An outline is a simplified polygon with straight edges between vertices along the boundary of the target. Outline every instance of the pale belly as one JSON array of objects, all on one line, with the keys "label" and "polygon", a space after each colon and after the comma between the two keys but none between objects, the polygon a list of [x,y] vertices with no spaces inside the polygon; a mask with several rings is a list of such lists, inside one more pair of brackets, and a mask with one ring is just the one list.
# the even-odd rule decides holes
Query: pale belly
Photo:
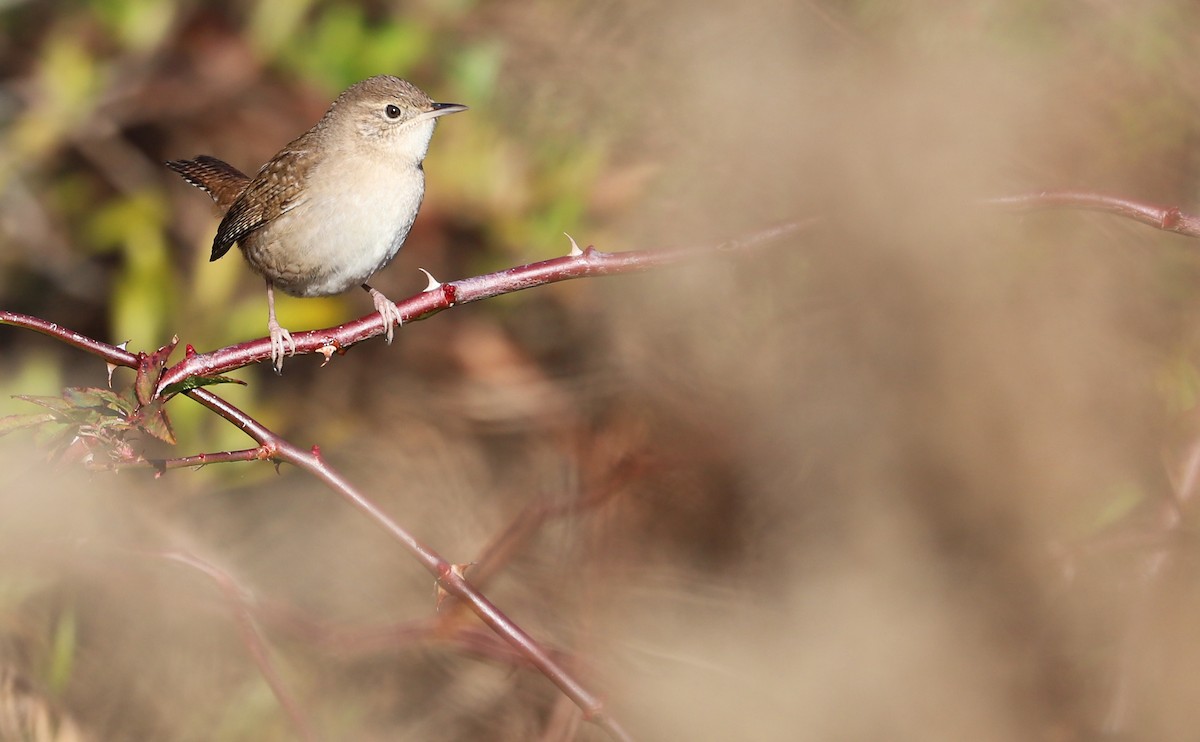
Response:
[{"label": "pale belly", "polygon": [[417,167],[406,168],[403,174],[392,168],[374,167],[359,170],[361,177],[339,189],[327,188],[319,193],[310,193],[306,200],[245,238],[242,247],[247,260],[253,269],[287,294],[305,297],[334,295],[360,285],[394,258],[411,228],[422,199],[424,187],[423,172]]}]

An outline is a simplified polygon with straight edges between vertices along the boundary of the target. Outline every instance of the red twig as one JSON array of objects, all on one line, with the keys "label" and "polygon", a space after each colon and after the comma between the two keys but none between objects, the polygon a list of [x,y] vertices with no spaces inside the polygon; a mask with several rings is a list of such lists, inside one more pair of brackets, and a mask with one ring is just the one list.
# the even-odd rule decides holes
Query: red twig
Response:
[{"label": "red twig", "polygon": [[156,556],[191,567],[212,580],[225,596],[233,611],[239,634],[264,679],[287,714],[302,740],[315,741],[317,737],[301,707],[284,684],[272,659],[268,648],[256,625],[252,608],[253,597],[239,585],[234,578],[216,566],[185,552],[157,552]]},{"label": "red twig", "polygon": [[134,368],[138,367],[138,360],[135,354],[117,346],[92,339],[55,323],[39,318],[8,311],[0,310],[0,324],[21,327],[55,338],[67,344],[103,358],[110,364]]},{"label": "red twig", "polygon": [[[1121,734],[1127,732],[1133,717],[1133,676],[1143,653],[1157,594],[1164,575],[1173,559],[1179,542],[1174,538],[1184,523],[1184,508],[1194,495],[1200,475],[1200,443],[1194,443],[1187,453],[1180,476],[1172,478],[1174,492],[1162,500],[1149,531],[1130,533],[1128,527],[1117,534],[1103,534],[1083,546],[1089,551],[1118,546],[1146,547],[1135,588],[1137,593],[1128,603],[1128,612],[1105,717],[1101,726],[1106,734]],[[1200,237],[1200,217],[1186,213],[1176,206],[1166,206],[1097,193],[1069,191],[1042,191],[1032,193],[988,199],[984,203],[1022,210],[1053,208],[1071,208],[1098,211],[1124,217],[1156,228],[1190,237]],[[1073,565],[1082,550],[1077,548],[1067,552],[1067,577],[1073,574]]]},{"label": "red twig", "polygon": [[[512,268],[490,274],[437,285],[397,303],[404,321],[409,322],[425,319],[451,307],[551,283],[586,277],[606,276],[645,271],[717,252],[747,249],[758,246],[813,225],[818,220],[811,219],[768,228],[724,243],[699,247],[664,250],[605,253],[589,247],[575,254]],[[191,377],[218,374],[271,358],[270,339],[261,338],[202,354],[191,354],[165,371],[158,384],[159,393],[169,385]],[[336,327],[291,333],[298,354],[323,353],[341,353],[351,346],[385,332],[379,313],[373,313]]]},{"label": "red twig", "polygon": [[169,459],[141,459],[111,463],[96,464],[93,468],[107,470],[131,468],[144,469],[148,468],[163,471],[180,468],[199,467],[211,464],[270,460],[274,453],[269,449],[261,446],[256,448],[208,453],[204,453]]},{"label": "red twig", "polygon": [[[698,247],[605,253],[589,247],[575,254],[435,286],[397,303],[405,322],[422,320],[451,307],[542,285],[573,279],[641,272],[710,254],[753,248],[815,225],[820,220],[812,218],[771,227],[722,243]],[[196,376],[209,376],[222,373],[270,358],[269,338],[260,338],[201,354],[189,351],[183,360],[168,368],[159,378],[156,390],[158,394],[171,385]],[[115,365],[138,369],[138,356],[118,346],[95,340],[55,323],[10,311],[0,310],[0,324],[21,327],[41,333],[98,356]],[[382,319],[378,313],[374,313],[336,327],[293,333],[298,354],[330,352],[340,353],[352,345],[383,333]]]},{"label": "red twig", "polygon": [[[528,660],[511,645],[498,638],[494,632],[471,625],[458,625],[449,630],[440,625],[440,618],[429,617],[377,626],[352,626],[330,625],[319,622],[291,606],[263,601],[256,601],[254,614],[258,621],[278,632],[288,634],[308,644],[336,654],[340,657],[360,655],[376,655],[381,651],[393,651],[422,642],[438,642],[451,645],[459,651],[472,654],[489,660],[527,668],[531,666]],[[565,652],[552,648],[552,656],[564,656]]]},{"label": "red twig", "polygon": [[293,464],[320,480],[400,542],[434,577],[438,587],[468,604],[482,621],[562,690],[583,712],[585,718],[599,725],[620,741],[632,739],[619,723],[606,713],[602,701],[577,680],[544,649],[466,580],[461,571],[398,524],[355,488],[323,460],[318,449],[304,450],[279,437],[260,423],[228,402],[205,389],[195,389],[186,393],[192,398],[238,426],[263,446],[275,453],[275,458]]},{"label": "red twig", "polygon": [[[643,468],[643,462],[629,457],[612,466],[602,481],[594,484],[579,497],[560,503],[536,499],[526,507],[488,544],[482,549],[471,570],[473,584],[482,587],[495,577],[518,550],[550,519],[569,515],[591,508],[599,507],[617,494],[622,486],[633,479],[633,474]],[[445,612],[443,616],[449,617],[451,613]]]},{"label": "red twig", "polygon": [[1131,219],[1164,231],[1168,231],[1191,237],[1200,237],[1200,217],[1185,213],[1179,207],[1161,205],[1090,192],[1060,191],[1041,191],[1031,193],[986,199],[987,204],[1024,210],[1034,210],[1050,208],[1072,208],[1105,212]]}]

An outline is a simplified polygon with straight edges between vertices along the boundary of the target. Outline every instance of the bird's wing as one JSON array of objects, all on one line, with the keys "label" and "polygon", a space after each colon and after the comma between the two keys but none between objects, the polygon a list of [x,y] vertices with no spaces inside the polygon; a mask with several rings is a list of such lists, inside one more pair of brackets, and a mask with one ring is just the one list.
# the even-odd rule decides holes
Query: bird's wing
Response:
[{"label": "bird's wing", "polygon": [[220,223],[213,243],[210,261],[214,261],[226,254],[233,245],[247,235],[298,205],[302,200],[307,172],[311,162],[308,149],[288,148],[278,154],[263,166],[232,204]]}]

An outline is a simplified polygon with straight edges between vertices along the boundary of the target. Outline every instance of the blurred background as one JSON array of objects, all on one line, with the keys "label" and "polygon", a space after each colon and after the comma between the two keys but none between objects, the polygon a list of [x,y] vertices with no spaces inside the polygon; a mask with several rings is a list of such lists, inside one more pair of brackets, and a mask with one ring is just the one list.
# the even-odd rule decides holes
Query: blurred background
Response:
[{"label": "blurred background", "polygon": [[[562,283],[448,311],[333,359],[291,358],[278,378],[263,364],[216,391],[298,444],[318,444],[331,463],[420,538],[455,562],[493,560],[486,593],[527,630],[558,649],[638,739],[1190,740],[1200,719],[1200,569],[1187,463],[1198,438],[1200,267],[1190,240],[1104,215],[1065,211],[1014,214],[979,205],[981,198],[1048,188],[1082,188],[1200,210],[1200,8],[1194,2],[773,0],[660,2],[487,0],[172,2],[161,0],[0,1],[0,306],[147,352],[177,337],[203,352],[263,335],[263,287],[238,256],[206,262],[218,218],[210,201],[160,163],[211,153],[249,172],[314,123],[341,89],[372,74],[395,74],[470,112],[441,121],[428,154],[426,200],[401,256],[372,283],[395,299],[423,289],[422,266],[443,282],[565,254],[569,234],[604,251],[711,245],[784,221],[820,216],[821,224],[768,247],[641,275]],[[233,610],[210,578],[158,555],[182,551],[219,568],[257,601],[257,621],[282,677],[320,739],[602,739],[543,677],[463,642],[467,613],[436,635],[422,630],[436,599],[430,577],[372,525],[294,469],[242,463],[166,473],[84,473],[21,433],[0,439],[0,715],[0,731],[45,714],[61,726],[37,739],[282,740],[297,736],[250,657]],[[106,384],[104,363],[39,335],[0,328],[0,415],[34,411],[11,396]],[[179,446],[130,441],[152,455],[184,455],[250,446],[240,431],[183,398],[169,405]],[[332,325],[368,313],[371,303],[358,291],[330,299],[280,300],[280,322],[294,331]]]}]

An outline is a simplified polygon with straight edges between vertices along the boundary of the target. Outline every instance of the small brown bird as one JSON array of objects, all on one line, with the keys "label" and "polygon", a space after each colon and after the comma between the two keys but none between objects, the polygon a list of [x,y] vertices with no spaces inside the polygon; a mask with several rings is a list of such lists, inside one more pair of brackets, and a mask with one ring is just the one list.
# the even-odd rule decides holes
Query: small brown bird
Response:
[{"label": "small brown bird", "polygon": [[357,284],[369,292],[387,327],[386,339],[390,343],[401,316],[395,304],[365,281],[395,258],[414,221],[424,194],[423,162],[438,117],[468,109],[464,105],[434,102],[413,84],[393,76],[376,76],[352,85],[337,98],[320,121],[274,156],[251,178],[229,164],[208,155],[165,163],[191,184],[207,192],[225,212],[213,242],[210,260],[218,260],[237,242],[249,264],[266,282],[273,366],[281,372],[285,351],[295,354],[296,346],[289,332],[277,322],[274,306],[274,287],[298,297],[334,296]]}]

